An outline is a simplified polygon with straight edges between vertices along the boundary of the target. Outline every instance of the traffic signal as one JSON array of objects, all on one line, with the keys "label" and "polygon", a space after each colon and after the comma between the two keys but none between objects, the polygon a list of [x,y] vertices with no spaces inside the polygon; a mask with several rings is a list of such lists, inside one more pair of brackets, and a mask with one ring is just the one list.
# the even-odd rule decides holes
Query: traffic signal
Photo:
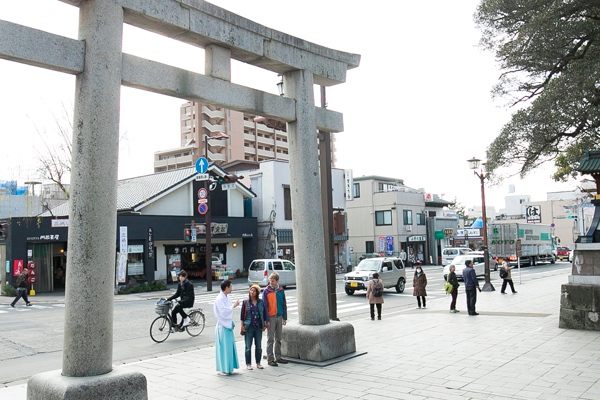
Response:
[{"label": "traffic signal", "polygon": [[0,224],[0,240],[4,240],[7,239],[8,235],[8,224]]},{"label": "traffic signal", "polygon": [[243,176],[238,176],[234,174],[229,174],[227,175],[218,177],[217,180],[219,184],[224,184],[237,182],[238,180],[243,178]]},{"label": "traffic signal", "polygon": [[576,221],[578,220],[578,216],[574,215],[570,215],[566,218],[570,219],[574,219]]},{"label": "traffic signal", "polygon": [[185,229],[184,230],[184,241],[187,242],[191,242],[191,238],[192,234],[191,229],[187,228]]}]

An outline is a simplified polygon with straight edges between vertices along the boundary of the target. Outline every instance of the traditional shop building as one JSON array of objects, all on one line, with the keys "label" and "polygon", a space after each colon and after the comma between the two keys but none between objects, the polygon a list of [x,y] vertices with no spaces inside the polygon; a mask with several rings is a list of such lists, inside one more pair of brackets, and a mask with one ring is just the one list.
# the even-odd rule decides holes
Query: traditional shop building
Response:
[{"label": "traditional shop building", "polygon": [[[206,239],[204,222],[205,218],[200,209],[202,190],[205,182],[196,180],[197,174],[195,168],[186,168],[118,181],[117,199],[117,240],[115,244],[115,272],[117,265],[117,252],[127,249],[127,263],[124,271],[125,281],[131,278],[141,281],[172,281],[172,277],[180,270],[186,270],[191,279],[205,279],[206,273],[205,245]],[[5,233],[0,239],[0,254],[4,262],[3,281],[14,283],[22,267],[32,262],[36,264],[34,290],[44,292],[64,289],[68,256],[67,252],[68,226],[68,204],[63,204],[38,217],[24,218],[11,218],[0,221]],[[251,200],[255,194],[240,182],[236,182],[225,191],[220,184],[214,184],[214,190],[210,191],[212,238],[212,274],[215,280],[241,271],[254,259],[257,249],[257,220],[251,216]],[[226,176],[228,172],[212,164],[208,171],[213,177]],[[197,235],[188,235],[193,228]]]}]

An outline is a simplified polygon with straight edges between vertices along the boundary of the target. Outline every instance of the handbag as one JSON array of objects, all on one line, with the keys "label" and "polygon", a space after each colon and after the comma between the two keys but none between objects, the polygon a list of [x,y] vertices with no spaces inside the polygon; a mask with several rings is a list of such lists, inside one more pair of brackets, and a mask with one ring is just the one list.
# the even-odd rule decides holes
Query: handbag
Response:
[{"label": "handbag", "polygon": [[446,282],[444,286],[444,289],[447,294],[450,294],[453,290],[453,285],[451,284],[447,281],[448,277],[446,278]]}]

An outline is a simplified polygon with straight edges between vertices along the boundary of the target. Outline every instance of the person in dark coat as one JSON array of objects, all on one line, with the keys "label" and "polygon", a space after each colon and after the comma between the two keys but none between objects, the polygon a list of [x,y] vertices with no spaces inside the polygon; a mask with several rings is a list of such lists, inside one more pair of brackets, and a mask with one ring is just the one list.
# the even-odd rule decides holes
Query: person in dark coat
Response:
[{"label": "person in dark coat", "polygon": [[[413,296],[417,297],[418,308],[426,308],[426,301],[425,297],[427,296],[426,289],[427,283],[427,279],[425,274],[420,266],[415,270],[413,281]],[[421,304],[421,299],[422,301],[422,307]]]},{"label": "person in dark coat", "polygon": [[476,299],[477,297],[476,290],[480,290],[476,274],[473,268],[473,264],[472,260],[468,260],[464,262],[466,266],[463,271],[463,277],[465,285],[465,291],[467,299],[467,306],[469,315],[480,315],[476,311],[475,304],[476,306]]},{"label": "person in dark coat", "polygon": [[456,313],[460,311],[456,309],[456,304],[458,292],[459,283],[455,272],[455,265],[450,266],[450,272],[447,279],[447,282],[452,285],[453,288],[451,292],[452,299],[450,307],[450,312],[452,313]]},{"label": "person in dark coat", "polygon": [[28,300],[27,292],[28,286],[28,268],[24,268],[22,272],[17,279],[16,283],[17,287],[17,295],[13,301],[10,305],[14,308],[19,299],[22,297],[26,303],[26,306],[31,306],[31,304]]},{"label": "person in dark coat", "polygon": [[177,325],[177,314],[182,315],[182,322],[178,329],[182,329],[190,323],[188,315],[184,310],[184,308],[189,308],[193,307],[195,298],[193,285],[187,278],[187,273],[183,270],[178,273],[179,282],[176,293],[166,300],[170,301],[180,296],[180,299],[172,311],[172,316],[173,326]]},{"label": "person in dark coat", "polygon": [[375,297],[373,293],[376,284],[383,291],[384,286],[382,280],[379,279],[379,274],[374,272],[372,280],[368,283],[366,296],[369,300],[371,320],[374,320],[374,308],[377,307],[378,320],[381,320],[382,304],[384,303],[383,296]]}]

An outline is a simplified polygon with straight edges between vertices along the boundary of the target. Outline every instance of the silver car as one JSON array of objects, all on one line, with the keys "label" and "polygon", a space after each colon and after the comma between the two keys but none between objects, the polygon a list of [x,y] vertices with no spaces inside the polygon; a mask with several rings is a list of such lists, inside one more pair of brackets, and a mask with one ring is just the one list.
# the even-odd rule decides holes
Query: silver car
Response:
[{"label": "silver car", "polygon": [[352,296],[356,290],[366,290],[368,283],[372,278],[375,272],[379,273],[379,277],[383,282],[384,288],[389,288],[394,287],[398,293],[402,293],[405,288],[406,280],[404,264],[401,259],[392,257],[380,257],[376,258],[370,258],[362,260],[352,272],[345,274],[344,279],[345,293]]},{"label": "silver car", "polygon": [[470,260],[473,262],[473,267],[477,276],[485,276],[485,259],[483,254],[472,253],[455,257],[453,261],[448,265],[444,267],[443,272],[444,279],[446,279],[450,271],[450,267],[454,265],[456,275],[459,280],[463,280],[463,271],[466,267],[465,261]]},{"label": "silver car", "polygon": [[296,277],[294,264],[287,260],[277,259],[259,259],[252,261],[248,271],[248,285],[251,286],[255,284],[259,285],[261,287],[266,287],[269,283],[268,277],[273,272],[277,272],[279,276],[279,285],[284,287],[291,286],[296,286]]}]

